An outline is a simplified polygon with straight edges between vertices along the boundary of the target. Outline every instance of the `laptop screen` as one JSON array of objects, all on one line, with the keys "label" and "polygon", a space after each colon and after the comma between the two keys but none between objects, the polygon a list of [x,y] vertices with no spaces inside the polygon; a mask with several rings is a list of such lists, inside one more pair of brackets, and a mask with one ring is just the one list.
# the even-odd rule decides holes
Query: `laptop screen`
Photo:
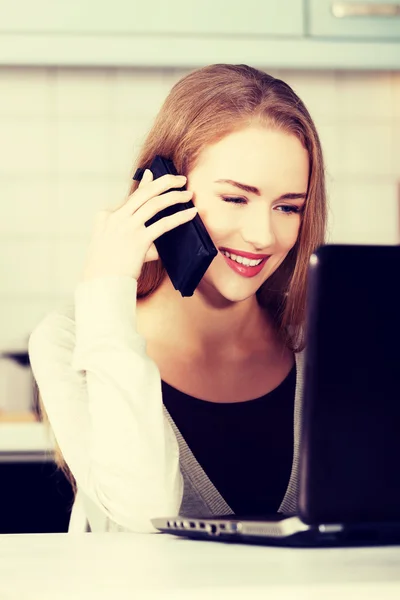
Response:
[{"label": "laptop screen", "polygon": [[326,245],[319,248],[310,260],[307,309],[307,344],[305,354],[305,373],[300,464],[300,488],[299,511],[305,522],[344,522],[393,520],[400,519],[400,246],[386,246]]}]

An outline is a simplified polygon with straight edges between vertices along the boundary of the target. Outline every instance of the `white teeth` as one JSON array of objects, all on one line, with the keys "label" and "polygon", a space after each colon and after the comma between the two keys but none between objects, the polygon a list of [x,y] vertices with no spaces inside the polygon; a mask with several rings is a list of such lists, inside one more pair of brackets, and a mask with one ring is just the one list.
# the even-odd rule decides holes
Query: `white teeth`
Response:
[{"label": "white teeth", "polygon": [[256,260],[252,260],[239,256],[235,255],[223,250],[221,250],[222,253],[232,260],[246,266],[251,266],[253,267],[259,265],[262,261],[264,259]]}]

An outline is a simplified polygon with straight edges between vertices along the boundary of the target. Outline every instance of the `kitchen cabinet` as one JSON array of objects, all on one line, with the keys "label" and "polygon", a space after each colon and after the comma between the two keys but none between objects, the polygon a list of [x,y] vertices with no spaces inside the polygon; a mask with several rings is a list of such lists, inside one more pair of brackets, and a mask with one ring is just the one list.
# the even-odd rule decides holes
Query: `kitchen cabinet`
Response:
[{"label": "kitchen cabinet", "polygon": [[[332,0],[249,0],[245,3],[220,0],[205,0],[199,3],[176,0],[142,3],[132,0],[118,0],[96,3],[92,0],[37,0],[33,3],[28,0],[0,0],[0,66],[110,67],[125,68],[178,68],[191,70],[213,63],[247,64],[263,69],[323,69],[400,70],[400,42],[397,17],[334,17],[331,12]],[[389,0],[388,4],[396,5],[395,0]],[[365,0],[372,5],[372,0]]]},{"label": "kitchen cabinet", "polygon": [[388,41],[393,40],[400,42],[400,0],[359,0],[353,1],[315,0],[308,0],[309,22],[308,29],[310,36],[328,37],[346,39],[359,40],[364,39]]},{"label": "kitchen cabinet", "polygon": [[14,455],[13,460],[0,460],[0,477],[1,485],[0,508],[0,534],[11,533],[46,533],[67,532],[74,497],[72,489],[68,481],[52,460],[47,460],[40,455],[23,456],[19,458]]},{"label": "kitchen cabinet", "polygon": [[11,34],[16,33],[94,35],[119,35],[123,36],[156,34],[181,35],[249,35],[298,36],[303,35],[303,0],[270,0],[263,2],[256,0],[247,0],[245,4],[238,2],[227,3],[226,0],[202,0],[202,2],[182,2],[182,0],[154,0],[150,2],[143,2],[128,0],[117,0],[97,2],[92,0],[36,0],[32,3],[27,0],[6,1],[0,1],[0,32]]},{"label": "kitchen cabinet", "polygon": [[0,478],[1,484],[0,507],[0,533],[46,533],[67,531],[74,497],[72,487],[64,475],[56,466],[53,455],[54,445],[54,438],[46,425],[40,422],[30,420],[25,416],[24,421],[0,421]]}]

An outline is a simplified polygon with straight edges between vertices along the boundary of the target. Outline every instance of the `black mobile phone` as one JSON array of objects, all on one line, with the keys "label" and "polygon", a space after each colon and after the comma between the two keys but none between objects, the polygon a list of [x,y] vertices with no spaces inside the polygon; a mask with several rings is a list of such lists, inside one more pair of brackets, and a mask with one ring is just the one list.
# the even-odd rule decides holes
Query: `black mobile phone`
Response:
[{"label": "black mobile phone", "polygon": [[[154,242],[161,260],[176,290],[180,291],[182,296],[192,296],[195,290],[212,261],[219,253],[200,217],[197,213],[193,219],[176,227],[157,238]],[[157,154],[149,168],[153,174],[153,180],[167,174],[179,175],[172,161]],[[191,199],[188,202],[175,204],[160,211],[145,223],[146,228],[164,217],[169,216],[179,211],[195,206]],[[145,169],[139,168],[132,179],[141,180]],[[185,185],[181,188],[171,188],[167,191],[187,189]]]}]

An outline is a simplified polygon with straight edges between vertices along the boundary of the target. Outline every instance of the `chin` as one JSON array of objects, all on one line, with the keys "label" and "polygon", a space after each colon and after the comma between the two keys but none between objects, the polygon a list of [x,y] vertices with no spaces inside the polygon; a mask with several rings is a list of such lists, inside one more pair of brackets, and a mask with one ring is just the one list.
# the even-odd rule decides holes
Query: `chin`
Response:
[{"label": "chin", "polygon": [[227,282],[221,283],[221,280],[217,284],[211,277],[204,276],[197,289],[202,295],[225,304],[242,302],[255,296],[260,286],[252,285],[248,283],[243,284],[241,281],[237,282]]},{"label": "chin", "polygon": [[[278,265],[272,263],[271,258],[269,264],[268,270],[264,269],[257,275],[252,278],[243,277],[232,272],[230,268],[226,266],[225,262],[217,263],[212,263],[201,281],[197,289],[205,297],[218,299],[223,299],[228,303],[242,302],[254,297],[259,289],[276,269]],[[272,262],[276,263],[277,260],[275,256]]]}]

